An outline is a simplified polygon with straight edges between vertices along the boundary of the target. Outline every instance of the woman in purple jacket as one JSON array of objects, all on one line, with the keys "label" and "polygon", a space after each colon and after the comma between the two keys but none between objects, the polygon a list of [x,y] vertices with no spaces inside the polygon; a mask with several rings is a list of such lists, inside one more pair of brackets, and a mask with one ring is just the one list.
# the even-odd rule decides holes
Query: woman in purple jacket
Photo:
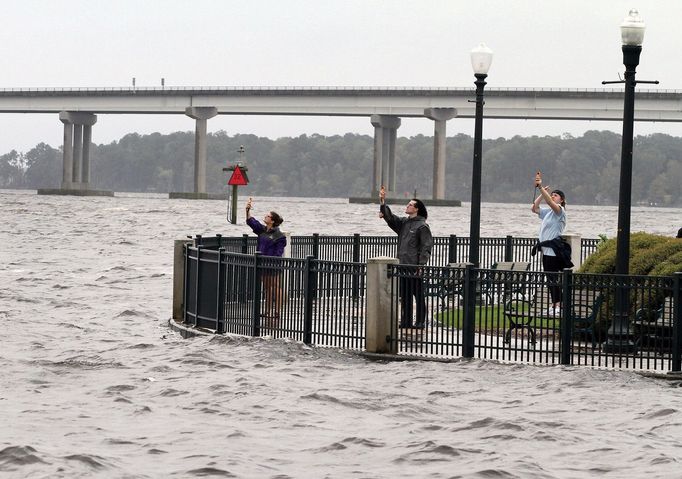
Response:
[{"label": "woman in purple jacket", "polygon": [[[253,205],[253,201],[250,197],[246,205],[246,221],[248,225],[258,237],[257,242],[257,251],[266,256],[271,256],[282,257],[287,243],[286,236],[280,231],[279,227],[284,220],[278,213],[271,211],[264,216],[263,223],[251,216],[251,209]],[[280,284],[281,269],[266,269],[262,274],[262,278],[265,301],[264,311],[262,316],[267,319],[278,320],[280,311],[282,304],[282,294]]]}]

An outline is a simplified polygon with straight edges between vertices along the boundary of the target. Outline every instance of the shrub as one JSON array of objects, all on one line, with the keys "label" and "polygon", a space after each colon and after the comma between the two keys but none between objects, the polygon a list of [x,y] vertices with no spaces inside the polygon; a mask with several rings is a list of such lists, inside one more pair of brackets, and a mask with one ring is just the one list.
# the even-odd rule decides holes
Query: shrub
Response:
[{"label": "shrub", "polygon": [[[682,271],[682,240],[674,238],[641,232],[630,235],[630,263],[629,274],[634,275],[670,275],[677,271]],[[579,270],[582,273],[609,274],[615,273],[616,252],[616,238],[606,240],[600,248],[587,258]]]},{"label": "shrub", "polygon": [[[674,273],[682,270],[682,239],[668,237],[641,232],[631,234],[630,241],[629,274],[647,276],[670,276]],[[578,272],[582,273],[605,274],[615,274],[617,240],[613,238],[601,243],[597,250],[587,258]],[[664,302],[663,294],[636,298],[636,291],[632,291],[630,302],[630,314],[634,315],[636,310],[640,310],[640,314],[644,314],[648,311],[653,312]],[[599,331],[599,335],[603,337],[610,324],[607,303],[614,304],[613,291],[611,291],[602,305],[595,327]]]}]

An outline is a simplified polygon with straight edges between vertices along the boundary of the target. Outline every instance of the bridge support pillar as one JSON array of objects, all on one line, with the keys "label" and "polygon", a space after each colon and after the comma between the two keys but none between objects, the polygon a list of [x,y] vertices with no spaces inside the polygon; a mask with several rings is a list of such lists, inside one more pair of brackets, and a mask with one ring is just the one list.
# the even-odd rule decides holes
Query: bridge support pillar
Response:
[{"label": "bridge support pillar", "polygon": [[385,185],[388,192],[395,192],[396,186],[396,166],[395,147],[397,135],[397,130],[401,124],[401,120],[398,116],[382,115],[372,115],[370,121],[375,128],[374,141],[374,156],[372,190],[372,198],[377,198],[379,190],[381,185]]},{"label": "bridge support pillar", "polygon": [[433,188],[433,200],[445,200],[445,176],[446,154],[446,122],[451,119],[457,116],[457,110],[454,108],[429,108],[424,110],[424,115],[435,122],[434,129],[434,148],[433,171],[433,178],[432,182]]},{"label": "bridge support pillar", "polygon": [[195,156],[194,179],[194,193],[198,198],[206,195],[206,174],[207,152],[207,120],[217,115],[217,109],[214,107],[187,107],[184,113],[191,118],[195,119],[196,124],[195,129]]},{"label": "bridge support pillar", "polygon": [[61,111],[58,116],[64,126],[63,145],[63,172],[61,188],[57,189],[39,189],[37,194],[92,196],[114,196],[112,191],[90,190],[90,156],[91,130],[98,117],[93,113]]}]

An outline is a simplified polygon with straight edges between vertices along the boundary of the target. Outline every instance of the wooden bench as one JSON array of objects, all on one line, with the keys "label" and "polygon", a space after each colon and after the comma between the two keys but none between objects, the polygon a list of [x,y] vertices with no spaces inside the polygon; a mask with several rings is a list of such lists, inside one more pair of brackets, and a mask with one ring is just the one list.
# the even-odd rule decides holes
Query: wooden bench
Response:
[{"label": "wooden bench", "polygon": [[[447,309],[447,298],[455,296],[463,298],[464,294],[463,273],[461,269],[465,268],[469,263],[455,263],[449,265],[453,268],[447,271],[443,278],[439,278],[427,288],[427,296],[433,296],[438,298],[440,302],[440,307],[443,312]],[[504,285],[505,289],[505,294],[509,293],[514,294],[519,293],[523,282],[510,280],[509,275],[503,274],[497,275],[493,273],[490,277],[485,278],[477,283],[477,289],[476,294],[477,298],[487,297],[490,303],[494,302],[496,293],[501,289],[499,285]],[[530,269],[530,262],[497,262],[490,269],[497,271],[508,271],[525,272]]]},{"label": "wooden bench", "polygon": [[673,298],[669,296],[664,299],[662,306],[658,308],[641,308],[637,310],[633,322],[633,329],[638,347],[645,348],[649,348],[662,353],[672,349],[673,331]]},{"label": "wooden bench", "polygon": [[590,335],[592,347],[596,347],[596,336],[594,330],[595,321],[604,298],[598,291],[590,290],[574,290],[572,296],[572,307],[569,316],[564,308],[560,313],[549,313],[549,309],[552,304],[547,284],[537,289],[531,300],[521,299],[513,299],[505,303],[504,316],[509,322],[509,328],[505,331],[504,343],[510,343],[512,331],[519,329],[528,329],[530,343],[536,343],[535,323],[550,322],[554,321],[558,326],[562,320],[567,319],[572,322],[572,328],[574,333]]}]

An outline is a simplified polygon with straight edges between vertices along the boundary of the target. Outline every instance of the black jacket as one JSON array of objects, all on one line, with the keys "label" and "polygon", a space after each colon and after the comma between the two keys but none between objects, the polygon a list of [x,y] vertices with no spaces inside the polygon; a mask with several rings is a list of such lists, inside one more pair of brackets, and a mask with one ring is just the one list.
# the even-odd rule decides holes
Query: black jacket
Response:
[{"label": "black jacket", "polygon": [[392,214],[390,208],[386,205],[381,205],[380,210],[384,219],[390,228],[398,234],[398,250],[397,254],[400,264],[425,265],[430,259],[433,242],[431,231],[424,218],[420,216],[411,217],[398,217]]},{"label": "black jacket", "polygon": [[565,268],[570,268],[574,266],[571,260],[571,245],[561,237],[558,237],[551,240],[540,242],[539,241],[532,247],[531,254],[533,257],[541,247],[549,247],[553,250],[555,254],[563,263],[562,269]]}]

